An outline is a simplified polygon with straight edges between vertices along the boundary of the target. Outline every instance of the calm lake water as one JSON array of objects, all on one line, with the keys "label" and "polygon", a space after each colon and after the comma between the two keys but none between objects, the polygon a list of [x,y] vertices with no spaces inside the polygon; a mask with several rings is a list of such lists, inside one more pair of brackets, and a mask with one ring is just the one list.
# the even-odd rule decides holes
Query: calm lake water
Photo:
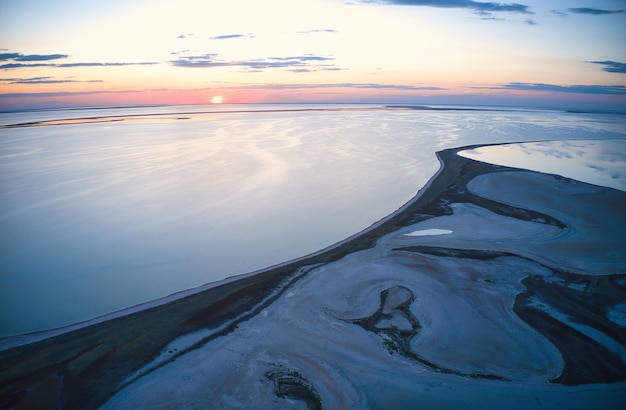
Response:
[{"label": "calm lake water", "polygon": [[575,114],[555,111],[507,110],[444,110],[384,109],[380,106],[294,105],[216,105],[40,111],[0,114],[0,125],[66,119],[91,118],[87,122],[0,129],[0,337],[68,325],[189,288],[260,269],[317,251],[356,233],[397,209],[416,194],[440,166],[434,153],[442,149],[472,144],[548,140],[591,140],[626,137],[626,117],[613,114]]},{"label": "calm lake water", "polygon": [[564,176],[584,182],[626,191],[626,139],[612,140],[563,140],[508,144],[480,147],[475,149],[458,152],[462,156],[485,162]]}]

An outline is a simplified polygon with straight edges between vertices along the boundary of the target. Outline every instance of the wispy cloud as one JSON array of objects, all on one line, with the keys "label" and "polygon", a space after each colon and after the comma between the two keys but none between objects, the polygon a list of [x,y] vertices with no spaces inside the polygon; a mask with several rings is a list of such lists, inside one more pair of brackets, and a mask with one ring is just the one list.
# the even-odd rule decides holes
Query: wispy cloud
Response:
[{"label": "wispy cloud", "polygon": [[54,67],[66,68],[77,67],[114,67],[124,66],[147,65],[154,65],[159,63],[153,62],[115,62],[111,63],[107,62],[81,62],[77,63],[71,63],[51,65]]},{"label": "wispy cloud", "polygon": [[580,8],[568,8],[567,11],[571,13],[581,14],[594,15],[602,15],[617,14],[624,13],[625,10],[609,10],[593,8],[585,7]]},{"label": "wispy cloud", "polygon": [[483,2],[479,2],[471,0],[361,0],[362,2],[383,4],[398,5],[423,6],[442,8],[463,8],[473,10],[479,12],[506,12],[528,14],[535,14],[530,10],[530,6],[516,3]]},{"label": "wispy cloud", "polygon": [[551,84],[538,83],[512,82],[499,87],[474,87],[477,88],[485,88],[495,90],[507,90],[530,91],[537,91],[584,94],[613,95],[626,95],[626,86],[620,85],[579,85],[563,86]]},{"label": "wispy cloud", "polygon": [[51,64],[31,64],[15,63],[11,63],[0,65],[0,69],[4,70],[20,68],[46,67],[55,68],[89,67],[118,67],[122,66],[145,65],[154,65],[159,63],[153,62],[134,62],[130,63],[124,62],[109,63],[95,62],[84,62],[82,63]]},{"label": "wispy cloud", "polygon": [[34,67],[43,67],[56,66],[53,64],[34,64],[14,63],[6,63],[8,64],[4,64],[0,65],[0,69],[3,70],[13,69],[17,68]]},{"label": "wispy cloud", "polygon": [[404,85],[388,84],[366,83],[341,83],[334,86],[348,88],[373,89],[385,89],[390,90],[413,91],[441,91],[446,90],[446,88],[431,86],[418,86]]},{"label": "wispy cloud", "polygon": [[305,34],[324,33],[336,33],[339,31],[332,29],[314,29],[310,30],[298,31],[297,34]]},{"label": "wispy cloud", "polygon": [[201,55],[193,55],[180,57],[179,59],[170,61],[171,64],[178,67],[216,67],[228,65],[226,62],[216,60],[217,54],[205,54]]},{"label": "wispy cloud", "polygon": [[551,13],[561,17],[568,16],[568,13],[564,12],[566,11],[558,10],[550,10]]},{"label": "wispy cloud", "polygon": [[240,34],[236,33],[238,34],[230,34],[220,35],[209,37],[209,39],[214,40],[221,40],[240,39],[248,39],[255,38],[255,35],[251,34]]},{"label": "wispy cloud", "polygon": [[306,55],[283,57],[274,57],[246,60],[220,60],[217,54],[202,54],[204,55],[186,56],[170,61],[173,66],[180,67],[205,68],[220,67],[238,67],[250,70],[254,72],[261,70],[282,68],[289,69],[296,72],[308,72],[331,67],[327,62],[334,61],[334,58],[312,55]]},{"label": "wispy cloud", "polygon": [[446,88],[431,86],[418,86],[394,84],[362,83],[336,83],[314,84],[286,84],[270,83],[268,84],[261,84],[242,86],[236,88],[251,89],[271,89],[276,90],[299,89],[341,88],[372,89],[386,90],[409,91],[444,91]]},{"label": "wispy cloud", "polygon": [[604,71],[614,73],[626,73],[626,63],[611,61],[586,61],[589,63],[601,65],[605,65],[602,69]]},{"label": "wispy cloud", "polygon": [[65,54],[59,54],[37,55],[26,55],[19,53],[2,53],[0,56],[0,61],[7,61],[11,60],[23,62],[36,61],[47,61],[67,58],[69,56]]},{"label": "wispy cloud", "polygon": [[[244,34],[242,33],[232,33],[230,34],[217,35],[208,37],[208,39],[213,40],[221,40],[242,39],[251,39],[256,37],[256,35],[249,33]],[[198,36],[193,33],[185,33],[177,36],[176,38],[181,39],[198,38]]]},{"label": "wispy cloud", "polygon": [[47,61],[67,58],[69,56],[65,54],[50,54],[48,55],[20,55],[14,58],[15,61],[20,61],[24,62],[33,61]]},{"label": "wispy cloud", "polygon": [[138,92],[137,90],[108,91],[95,90],[93,91],[66,91],[44,92],[40,92],[8,93],[0,94],[0,98],[44,98],[73,96],[84,95],[109,94],[122,94]]},{"label": "wispy cloud", "polygon": [[153,62],[87,62],[65,63],[54,63],[49,61],[64,59],[70,57],[65,54],[27,55],[19,53],[1,53],[0,60],[7,63],[0,65],[0,70],[5,70],[21,68],[33,68],[40,67],[61,68],[84,67],[111,67],[133,65],[153,65],[159,63]]},{"label": "wispy cloud", "polygon": [[74,83],[95,83],[102,82],[102,80],[86,80],[64,79],[56,79],[53,77],[47,76],[45,77],[21,78],[6,78],[0,79],[0,83],[11,84],[51,84]]}]

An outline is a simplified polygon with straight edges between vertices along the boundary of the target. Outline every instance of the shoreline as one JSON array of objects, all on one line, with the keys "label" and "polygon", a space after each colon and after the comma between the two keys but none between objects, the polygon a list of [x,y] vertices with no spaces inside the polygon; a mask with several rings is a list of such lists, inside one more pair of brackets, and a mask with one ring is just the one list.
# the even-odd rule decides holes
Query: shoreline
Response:
[{"label": "shoreline", "polygon": [[[7,338],[0,340],[0,385],[0,403],[21,402],[27,390],[30,403],[48,403],[69,400],[68,407],[99,406],[140,378],[153,373],[222,336],[233,334],[241,324],[260,316],[279,298],[290,298],[283,293],[305,281],[311,281],[309,273],[321,267],[325,269],[363,251],[372,251],[384,237],[413,225],[444,217],[454,217],[459,206],[479,206],[499,217],[529,222],[552,232],[562,230],[559,220],[539,210],[529,209],[478,196],[467,189],[469,181],[501,174],[506,181],[510,173],[528,175],[528,181],[552,180],[549,175],[480,162],[457,155],[459,151],[496,144],[477,144],[436,152],[441,167],[410,201],[391,214],[362,231],[317,252],[267,268],[214,282],[60,329],[12,337],[23,339],[9,347]],[[585,349],[594,348],[593,365],[579,357],[578,336],[567,334],[571,339],[563,340],[562,333],[568,329],[567,323],[554,323],[560,316],[547,310],[536,312],[536,292],[550,292],[540,296],[553,302],[557,309],[568,309],[581,280],[562,267],[543,265],[561,280],[551,283],[541,277],[524,279],[526,291],[518,295],[512,308],[529,323],[534,323],[566,355],[565,367],[559,379],[554,379],[553,384],[598,386],[602,383],[612,386],[622,381],[609,367],[612,356],[586,341]],[[454,260],[489,261],[494,258],[510,258],[511,254],[503,250],[478,248],[450,240],[450,234],[437,238],[429,237],[428,241],[445,245],[426,247],[406,246],[391,249],[406,256],[422,254]],[[453,364],[439,365],[435,359],[424,359],[409,348],[407,335],[398,338],[389,332],[399,355],[434,368],[448,369]],[[376,315],[353,321],[371,333],[379,330],[374,324],[381,317]],[[594,314],[602,300],[590,301],[589,313],[577,318],[587,325],[597,320]],[[607,292],[604,280],[617,286],[614,278],[592,280],[603,285],[598,291]],[[177,341],[192,335],[199,335],[197,340],[178,345]],[[587,366],[593,366],[594,370],[586,376],[576,374]],[[472,375],[466,370],[450,370],[452,375]],[[572,290],[561,290],[558,283],[572,283]],[[476,377],[489,379],[493,374],[478,372]],[[408,315],[408,302],[403,302],[401,314]],[[624,197],[599,187],[596,191]],[[535,250],[521,252],[529,260]],[[406,288],[396,287],[392,291],[400,295]],[[410,319],[415,334],[417,318]],[[406,237],[406,241],[420,239]],[[494,378],[508,377],[494,374]],[[550,333],[555,326],[558,332]],[[140,373],[147,366],[147,373]]]},{"label": "shoreline", "polygon": [[[208,283],[192,288],[173,293],[166,296],[124,308],[80,322],[61,327],[0,338],[0,352],[52,338],[104,322],[147,310],[179,300],[212,289],[229,284],[236,281],[245,280],[254,276],[260,275],[317,257],[344,245],[377,228],[403,212],[419,199],[422,193],[426,191],[443,170],[445,166],[438,153],[435,153],[440,165],[438,170],[416,194],[416,195],[392,213],[375,222],[368,227],[340,241],[312,253],[271,266],[233,276],[217,281]],[[465,149],[470,149],[480,146],[487,146],[492,144],[486,145],[474,145],[455,149],[455,153]]]},{"label": "shoreline", "polygon": [[124,114],[62,119],[53,119],[0,125],[0,129],[29,128],[33,127],[54,126],[115,122],[134,120],[168,119],[179,120],[186,120],[190,117],[179,117],[186,116],[216,114],[235,114],[278,113],[301,112],[338,112],[361,111],[376,111],[389,109],[389,107],[383,106],[377,107],[355,107],[335,108],[329,107],[307,108],[281,109],[229,110],[219,110],[189,111],[143,114]]}]

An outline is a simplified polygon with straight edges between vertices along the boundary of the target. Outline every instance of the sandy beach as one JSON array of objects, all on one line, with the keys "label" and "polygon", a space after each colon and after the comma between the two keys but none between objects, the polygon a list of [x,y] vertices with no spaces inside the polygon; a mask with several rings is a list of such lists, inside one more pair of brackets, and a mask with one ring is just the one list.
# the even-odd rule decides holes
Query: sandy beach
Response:
[{"label": "sandy beach", "polygon": [[626,192],[553,175],[484,163],[457,155],[457,151],[478,148],[466,147],[438,152],[442,167],[416,197],[393,214],[360,233],[322,251],[261,271],[181,294],[62,331],[0,341],[0,407],[5,408],[350,408],[607,408],[621,408],[626,401],[626,244],[624,237]]}]

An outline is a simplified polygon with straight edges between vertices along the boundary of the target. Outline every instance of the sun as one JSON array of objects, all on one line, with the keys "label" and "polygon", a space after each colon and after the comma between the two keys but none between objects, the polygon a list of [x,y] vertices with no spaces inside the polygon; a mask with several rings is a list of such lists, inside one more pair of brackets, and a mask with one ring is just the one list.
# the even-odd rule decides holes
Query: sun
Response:
[{"label": "sun", "polygon": [[222,96],[216,95],[211,98],[211,103],[215,104],[219,104],[223,103],[224,99]]}]

